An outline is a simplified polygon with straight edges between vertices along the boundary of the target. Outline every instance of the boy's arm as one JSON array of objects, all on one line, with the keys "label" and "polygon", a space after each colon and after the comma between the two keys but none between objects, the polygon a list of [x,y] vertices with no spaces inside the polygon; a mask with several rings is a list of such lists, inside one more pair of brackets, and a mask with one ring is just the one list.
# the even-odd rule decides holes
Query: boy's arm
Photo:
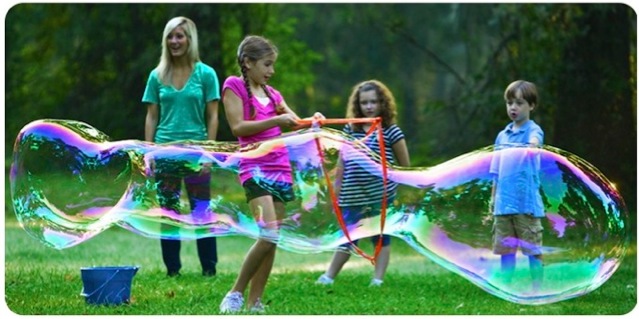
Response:
[{"label": "boy's arm", "polygon": [[497,178],[496,175],[493,179],[492,187],[491,192],[491,197],[489,205],[489,209],[491,214],[494,214],[494,205],[496,186],[497,182]]},{"label": "boy's arm", "polygon": [[541,144],[541,142],[537,136],[531,136],[530,141],[529,139],[529,144],[534,145],[532,146],[537,146]]},{"label": "boy's arm", "polygon": [[543,131],[539,128],[538,128],[534,130],[533,131],[529,137],[529,144],[533,145],[534,146],[538,146],[542,144],[543,144],[543,139],[544,135]]}]

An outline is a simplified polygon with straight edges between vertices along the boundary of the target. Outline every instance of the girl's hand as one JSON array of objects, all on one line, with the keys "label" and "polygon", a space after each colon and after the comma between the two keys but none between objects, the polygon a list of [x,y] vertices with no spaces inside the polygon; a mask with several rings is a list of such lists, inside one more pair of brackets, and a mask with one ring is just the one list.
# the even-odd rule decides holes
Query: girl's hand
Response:
[{"label": "girl's hand", "polygon": [[276,119],[277,126],[278,126],[282,128],[289,128],[293,127],[297,125],[297,119],[291,114],[286,113],[277,116]]},{"label": "girl's hand", "polygon": [[323,114],[319,112],[315,112],[313,116],[312,117],[313,120],[325,120],[326,118]]},{"label": "girl's hand", "polygon": [[323,114],[319,112],[315,112],[312,118],[312,122],[311,126],[314,131],[315,131],[319,130],[321,123],[321,121],[325,119],[324,115]]},{"label": "girl's hand", "polygon": [[[311,120],[314,124],[318,124],[316,122],[327,119],[326,118],[323,114],[319,112],[315,112],[313,116],[311,117],[304,118],[303,120]],[[304,128],[309,127],[309,125],[307,124],[300,124],[299,122],[291,129],[296,130]],[[310,126],[311,126],[315,127],[312,123]],[[319,125],[316,126],[319,127]]]}]

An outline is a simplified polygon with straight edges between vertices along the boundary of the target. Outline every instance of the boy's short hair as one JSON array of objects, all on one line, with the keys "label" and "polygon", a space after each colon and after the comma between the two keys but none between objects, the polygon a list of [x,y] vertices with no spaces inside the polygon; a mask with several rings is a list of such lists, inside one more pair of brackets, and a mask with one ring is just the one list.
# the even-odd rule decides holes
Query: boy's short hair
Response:
[{"label": "boy's short hair", "polygon": [[514,99],[518,90],[521,90],[522,96],[529,104],[537,106],[538,104],[538,94],[537,89],[534,83],[523,80],[518,80],[509,84],[506,89],[504,93],[504,98],[506,101],[510,99]]}]

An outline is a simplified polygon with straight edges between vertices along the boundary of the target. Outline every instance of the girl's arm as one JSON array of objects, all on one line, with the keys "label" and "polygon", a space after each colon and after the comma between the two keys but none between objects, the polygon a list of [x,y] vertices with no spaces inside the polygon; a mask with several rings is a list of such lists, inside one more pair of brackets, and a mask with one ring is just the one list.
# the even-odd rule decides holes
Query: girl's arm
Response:
[{"label": "girl's arm", "polygon": [[[292,109],[291,110],[283,99],[279,106],[277,106],[277,110],[278,114],[290,114],[290,115],[295,117],[297,122],[298,121],[302,120]],[[311,119],[316,120],[324,120],[325,116],[321,113],[319,112],[315,112],[313,116],[308,118],[303,119],[306,120]],[[309,124],[299,124],[298,122],[298,124],[292,127],[291,126],[291,130],[297,130],[308,127],[311,125]]]},{"label": "girl's arm", "polygon": [[256,134],[272,127],[279,126],[283,128],[296,126],[298,117],[293,113],[285,113],[263,120],[258,121],[244,120],[243,102],[237,95],[230,90],[225,90],[223,94],[223,101],[226,115],[229,125],[234,136],[248,136]]},{"label": "girl's arm", "polygon": [[[289,114],[294,117],[295,117],[297,122],[298,121],[302,119],[291,109],[288,106],[284,100],[282,100],[282,102],[277,106],[276,111],[277,109],[278,114]],[[313,116],[309,118],[304,119],[324,120],[325,116],[321,113],[319,112],[315,112]],[[299,124],[299,123],[290,129],[295,130],[296,130],[304,128],[311,126],[307,124]]]},{"label": "girl's arm", "polygon": [[406,139],[401,139],[391,146],[395,157],[397,160],[399,166],[406,167],[410,167],[410,163],[409,154],[405,140]]},{"label": "girl's arm", "polygon": [[[406,143],[405,139],[401,139],[394,144],[392,146],[393,153],[397,161],[399,166],[406,167],[410,167],[410,161],[409,154]],[[406,186],[400,185],[397,192],[397,201],[404,203],[411,203],[408,207],[415,207],[411,206],[414,201],[410,195],[408,195],[412,192],[407,190]],[[413,211],[410,209],[405,211],[405,214]]]},{"label": "girl's arm", "polygon": [[343,176],[344,168],[344,164],[342,158],[340,154],[335,170],[334,183],[334,191],[335,195],[339,197],[339,193],[340,193]]}]

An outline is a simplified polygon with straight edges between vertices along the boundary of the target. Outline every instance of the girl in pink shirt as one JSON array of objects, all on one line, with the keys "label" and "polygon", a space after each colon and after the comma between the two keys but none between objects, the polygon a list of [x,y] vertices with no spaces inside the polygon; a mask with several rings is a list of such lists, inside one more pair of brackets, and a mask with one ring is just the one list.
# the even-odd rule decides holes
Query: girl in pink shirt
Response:
[{"label": "girl in pink shirt", "polygon": [[[241,101],[243,105],[239,110],[244,116],[240,119],[229,119],[229,123],[241,146],[245,147],[251,144],[275,138],[282,134],[282,130],[277,121],[283,121],[284,126],[289,126],[290,121],[299,119],[295,113],[286,106],[280,93],[271,87],[264,84],[258,86],[264,93],[255,93],[266,96],[261,97],[248,92],[246,86],[250,80],[235,76],[231,76],[224,81],[223,90],[224,95],[236,95]],[[242,186],[250,179],[256,179],[258,174],[264,180],[292,183],[290,162],[285,148],[280,148],[258,158],[246,159],[241,159],[239,176]],[[258,127],[259,123],[263,123],[259,127],[271,125],[276,125],[250,135],[240,135],[248,131],[253,130],[253,126]],[[288,110],[280,115],[276,109],[276,105]],[[231,113],[238,110],[230,110]]]},{"label": "girl in pink shirt", "polygon": [[[285,216],[285,202],[294,200],[290,162],[285,147],[269,151],[266,155],[255,158],[243,158],[239,164],[239,178],[244,188],[249,206],[255,218],[261,225],[261,234],[246,256],[234,285],[221,302],[219,310],[223,313],[236,313],[242,310],[244,303],[244,291],[251,282],[246,307],[250,312],[264,312],[264,306],[260,300],[263,293],[274,262],[276,246],[272,239],[277,235],[277,222]],[[274,72],[274,67],[278,54],[277,48],[267,39],[257,36],[247,36],[240,44],[238,50],[238,61],[241,71],[241,77],[233,76],[226,79],[222,88],[223,102],[228,122],[233,134],[237,137],[242,147],[281,136],[283,128],[293,128],[297,126],[300,119],[288,106],[279,92],[266,84]]]}]

